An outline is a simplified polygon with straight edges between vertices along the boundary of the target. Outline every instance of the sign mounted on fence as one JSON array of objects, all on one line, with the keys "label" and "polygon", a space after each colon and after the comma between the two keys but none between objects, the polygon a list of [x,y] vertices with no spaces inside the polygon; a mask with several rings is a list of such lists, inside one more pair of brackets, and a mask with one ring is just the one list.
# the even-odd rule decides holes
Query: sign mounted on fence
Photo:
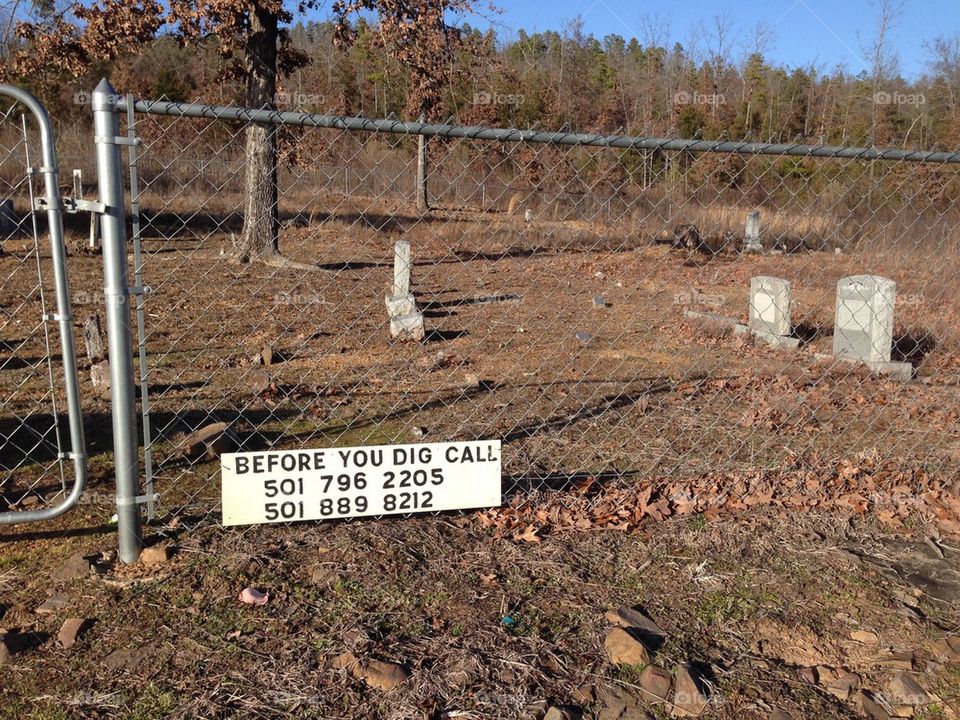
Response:
[{"label": "sign mounted on fence", "polygon": [[221,461],[223,526],[308,520],[322,520],[498,506],[501,501],[501,445],[499,440],[484,441],[236,453],[223,454]]}]

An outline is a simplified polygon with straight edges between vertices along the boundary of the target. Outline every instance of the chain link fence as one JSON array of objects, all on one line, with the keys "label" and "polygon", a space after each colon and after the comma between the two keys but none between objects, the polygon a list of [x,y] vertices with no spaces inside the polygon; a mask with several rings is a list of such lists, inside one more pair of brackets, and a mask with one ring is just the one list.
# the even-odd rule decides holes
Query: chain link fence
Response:
[{"label": "chain link fence", "polygon": [[[146,388],[150,398],[152,474],[163,510],[194,521],[219,512],[219,464],[192,433],[216,423],[211,436],[247,450],[501,438],[507,508],[488,517],[518,532],[533,525],[628,524],[637,518],[617,507],[628,494],[641,492],[646,514],[656,516],[762,502],[800,506],[843,504],[905,523],[916,513],[948,515],[942,491],[958,474],[957,356],[960,325],[955,303],[960,155],[554,134],[285,114],[127,100],[129,130],[139,138],[134,186],[144,282],[152,291],[145,301]],[[873,274],[897,283],[889,361],[908,365],[908,382],[833,355],[838,281]],[[279,145],[279,258],[240,265],[232,254],[243,227],[246,129],[268,116]],[[412,290],[426,330],[422,343],[393,340],[384,299],[392,290],[396,242],[412,247]],[[772,276],[789,282],[792,298],[786,344],[750,334],[751,278]],[[428,135],[430,212],[414,210],[417,135]],[[759,211],[759,229],[745,224]]]},{"label": "chain link fence", "polygon": [[[146,485],[124,502],[151,504],[157,491],[161,517],[185,524],[220,518],[220,451],[251,450],[502,439],[505,509],[483,513],[482,520],[529,539],[548,527],[629,526],[645,518],[773,503],[797,509],[841,506],[904,525],[917,516],[957,519],[959,319],[957,305],[959,154],[543,133],[266,112],[119,98],[120,139],[97,135],[98,145],[136,137],[124,164],[130,226],[134,356]],[[23,213],[7,233],[3,258],[3,496],[12,510],[33,493],[42,507],[61,489],[54,364],[44,323],[43,255]],[[278,256],[241,264],[234,253],[244,227],[247,130],[253,122],[268,122],[278,145]],[[84,220],[68,228],[74,326],[90,329],[104,312],[104,278]],[[101,359],[89,351],[80,365],[85,422],[94,447],[107,443],[112,407]],[[423,323],[423,340],[395,339],[385,297],[395,292],[395,260],[407,242],[412,253],[411,289]],[[838,298],[838,282],[867,275],[896,282],[894,310]],[[870,363],[853,362],[834,325],[860,318],[864,308],[890,332],[868,336]],[[3,180],[8,193],[30,194],[29,159],[12,171],[25,146],[8,113]],[[427,136],[429,212],[415,210],[416,146],[418,135]],[[791,300],[758,307],[757,278],[781,279]]]}]

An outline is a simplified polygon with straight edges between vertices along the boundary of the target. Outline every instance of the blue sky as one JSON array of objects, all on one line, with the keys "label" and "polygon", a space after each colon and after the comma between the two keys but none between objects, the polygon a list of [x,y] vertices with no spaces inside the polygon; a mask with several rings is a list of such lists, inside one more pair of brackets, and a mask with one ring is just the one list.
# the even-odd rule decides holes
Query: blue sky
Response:
[{"label": "blue sky", "polygon": [[[759,20],[774,30],[769,55],[774,60],[792,67],[814,64],[830,71],[841,63],[849,72],[856,73],[869,67],[864,50],[875,34],[876,11],[868,0],[689,0],[682,2],[653,0],[494,0],[494,4],[504,12],[498,15],[483,13],[483,17],[473,19],[472,24],[483,26],[492,22],[502,34],[510,35],[520,28],[530,31],[559,30],[578,16],[582,18],[585,31],[601,38],[610,33],[644,40],[645,17],[658,16],[669,43],[678,42],[688,45],[698,24],[726,12],[735,22],[734,32],[741,54]],[[960,30],[960,0],[904,0],[900,17],[890,36],[892,45],[900,58],[901,71],[908,79],[924,72],[927,57],[923,43],[939,35],[952,35]]]}]

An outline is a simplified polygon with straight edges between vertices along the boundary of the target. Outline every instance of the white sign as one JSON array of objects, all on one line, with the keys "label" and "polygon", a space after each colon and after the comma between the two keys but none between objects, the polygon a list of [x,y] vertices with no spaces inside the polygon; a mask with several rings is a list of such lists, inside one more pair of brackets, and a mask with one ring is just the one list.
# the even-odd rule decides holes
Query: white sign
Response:
[{"label": "white sign", "polygon": [[225,454],[221,457],[223,526],[308,520],[322,520],[498,506],[501,502],[501,445],[499,440],[484,441],[236,453]]}]

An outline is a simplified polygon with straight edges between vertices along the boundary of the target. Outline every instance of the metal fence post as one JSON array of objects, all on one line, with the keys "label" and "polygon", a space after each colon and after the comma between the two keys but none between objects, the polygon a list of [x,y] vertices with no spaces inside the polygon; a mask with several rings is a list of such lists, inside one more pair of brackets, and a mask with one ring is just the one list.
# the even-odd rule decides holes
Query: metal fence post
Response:
[{"label": "metal fence post", "polygon": [[130,292],[128,278],[125,217],[119,130],[118,99],[116,91],[106,79],[102,79],[92,94],[98,181],[100,201],[104,206],[101,222],[104,281],[111,388],[119,546],[119,559],[126,564],[138,561],[142,544],[141,521],[138,496],[139,484],[139,463],[134,385],[133,350],[130,320]]}]

